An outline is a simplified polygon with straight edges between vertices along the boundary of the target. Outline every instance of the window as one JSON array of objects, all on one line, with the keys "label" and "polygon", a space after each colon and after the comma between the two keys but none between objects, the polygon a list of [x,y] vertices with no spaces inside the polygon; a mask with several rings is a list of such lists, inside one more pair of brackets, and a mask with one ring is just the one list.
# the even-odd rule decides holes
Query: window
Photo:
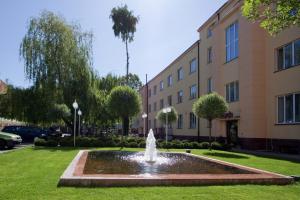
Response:
[{"label": "window", "polygon": [[164,100],[162,98],[160,101],[160,109],[163,109],[164,107]]},{"label": "window", "polygon": [[154,111],[158,110],[157,109],[157,102],[154,102]]},{"label": "window", "polygon": [[190,74],[194,73],[195,71],[196,73],[197,67],[197,60],[194,58],[190,63]]},{"label": "window", "polygon": [[183,116],[184,115],[180,114],[178,116],[178,123],[177,127],[178,129],[182,129],[183,127]]},{"label": "window", "polygon": [[207,30],[207,38],[211,37],[212,35],[212,27],[209,27]]},{"label": "window", "polygon": [[300,40],[296,40],[296,41],[290,43],[282,47],[277,50],[277,69],[280,70],[289,68],[300,64]]},{"label": "window", "polygon": [[155,85],[153,89],[154,90],[153,93],[155,96],[157,93],[157,85]]},{"label": "window", "polygon": [[195,99],[197,95],[197,89],[196,85],[194,85],[190,87],[190,99]]},{"label": "window", "polygon": [[151,126],[151,120],[148,120],[148,127],[150,130]]},{"label": "window", "polygon": [[168,106],[172,106],[172,95],[171,95],[169,96],[168,97]]},{"label": "window", "polygon": [[233,82],[232,82],[226,85],[226,101],[229,102],[234,102],[239,100],[239,82],[237,81]]},{"label": "window", "polygon": [[211,93],[212,91],[212,78],[209,78],[207,81],[207,93]]},{"label": "window", "polygon": [[151,104],[149,104],[148,107],[148,111],[150,114],[151,110]]},{"label": "window", "polygon": [[238,42],[239,38],[238,34],[239,30],[238,22],[236,22],[232,24],[226,29],[226,62],[228,62],[238,57],[239,53],[239,51]]},{"label": "window", "polygon": [[149,89],[148,92],[148,97],[151,97],[151,89]]},{"label": "window", "polygon": [[195,121],[197,120],[195,115],[193,115],[195,114],[191,112],[190,115],[190,127],[191,129],[195,129],[196,127],[197,122]]},{"label": "window", "polygon": [[172,75],[169,75],[167,79],[167,83],[168,87],[172,86],[173,82]]},{"label": "window", "polygon": [[211,47],[207,49],[207,63],[212,63],[212,47]]},{"label": "window", "polygon": [[162,80],[160,83],[160,90],[161,92],[164,88],[164,82]]},{"label": "window", "polygon": [[181,68],[183,67],[179,68],[177,72],[178,76],[178,81],[181,80],[183,80],[183,74],[184,76],[183,72],[183,68]]},{"label": "window", "polygon": [[158,120],[154,119],[154,129],[156,129],[157,125],[157,121]]},{"label": "window", "polygon": [[181,103],[183,102],[183,92],[181,89],[177,94],[178,100],[177,98],[178,101],[176,102]]},{"label": "window", "polygon": [[277,122],[280,123],[284,123],[288,124],[289,123],[299,123],[300,121],[300,93],[294,93],[296,94],[291,94],[283,96],[279,96],[277,99]]}]

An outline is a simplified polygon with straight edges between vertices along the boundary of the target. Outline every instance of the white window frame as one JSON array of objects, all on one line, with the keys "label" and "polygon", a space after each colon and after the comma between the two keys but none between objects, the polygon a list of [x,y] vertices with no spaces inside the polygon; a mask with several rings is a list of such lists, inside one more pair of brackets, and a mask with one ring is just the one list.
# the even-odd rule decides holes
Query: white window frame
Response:
[{"label": "white window frame", "polygon": [[213,92],[213,87],[212,83],[213,85],[212,81],[212,77],[210,77],[209,79],[208,77],[207,84],[207,93],[209,93]]},{"label": "white window frame", "polygon": [[[197,62],[196,58],[193,58],[190,62],[190,74],[192,74],[196,72],[197,70]],[[194,65],[195,67],[193,71],[192,69],[192,63],[196,63]]]},{"label": "white window frame", "polygon": [[[280,95],[276,97],[276,115],[277,113],[276,122],[274,123],[279,124],[300,124],[300,122],[296,122],[296,95],[299,94],[300,94],[300,92],[295,92],[297,93],[289,93],[284,95]],[[293,118],[292,122],[287,122],[286,119],[286,97],[290,95],[294,96],[293,97]],[[279,98],[282,97],[283,97],[283,103],[284,101],[283,108],[283,122],[279,122]]]},{"label": "white window frame", "polygon": [[[191,86],[190,87],[190,99],[194,99],[197,98],[197,85],[195,84]],[[196,88],[193,90],[191,89]],[[191,92],[194,91],[193,93]],[[195,95],[192,95],[193,94]]]},{"label": "white window frame", "polygon": [[[239,46],[238,48],[239,42],[239,35],[236,36],[236,26],[237,26],[239,22],[237,21],[235,21],[235,22],[229,25],[225,30],[225,53],[226,59],[225,57],[226,62],[229,62],[239,57]],[[234,55],[233,57],[230,53],[231,43],[232,41],[230,40],[231,38],[230,33],[230,29],[233,25],[233,44]],[[229,32],[229,42],[227,44],[227,32]],[[238,49],[234,48],[236,47],[236,43],[237,43],[237,47]],[[239,27],[238,29],[238,34],[239,34]],[[227,52],[227,49],[229,49],[229,52]],[[230,56],[227,56],[228,55]]]},{"label": "white window frame", "polygon": [[167,78],[167,83],[168,87],[172,86],[173,84],[173,79],[172,75],[169,75]]},{"label": "white window frame", "polygon": [[[185,79],[184,78],[184,74],[183,67],[180,67],[177,71],[177,77],[178,81]],[[181,73],[180,74],[180,72],[181,72]],[[181,75],[183,76],[180,76]]]},{"label": "white window frame", "polygon": [[164,89],[164,82],[162,81],[160,81],[160,91],[163,91]]},{"label": "white window frame", "polygon": [[[237,83],[239,84],[239,83],[238,79],[237,81],[234,81],[226,84],[225,87],[225,91],[226,101],[229,103],[236,102],[240,100],[240,94],[239,90],[237,93]],[[234,97],[232,101],[231,97],[231,93],[230,95],[231,87],[230,85],[233,83],[233,95]],[[227,94],[229,98],[227,100]],[[227,84],[228,86],[228,92],[227,89]],[[240,84],[239,86],[238,90],[240,88]],[[239,93],[238,97],[237,94],[238,93]],[[226,93],[229,92],[228,94]]]}]

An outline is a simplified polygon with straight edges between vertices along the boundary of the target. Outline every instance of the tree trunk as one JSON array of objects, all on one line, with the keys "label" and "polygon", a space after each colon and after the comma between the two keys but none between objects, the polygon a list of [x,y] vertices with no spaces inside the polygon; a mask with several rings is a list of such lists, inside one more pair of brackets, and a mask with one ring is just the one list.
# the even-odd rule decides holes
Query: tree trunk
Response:
[{"label": "tree trunk", "polygon": [[211,143],[211,132],[212,124],[212,120],[209,120],[209,150],[211,151],[212,148]]},{"label": "tree trunk", "polygon": [[128,45],[128,40],[125,41],[126,47],[126,54],[127,58],[126,69],[126,83],[128,86],[128,82],[129,68],[129,60]]},{"label": "tree trunk", "polygon": [[122,123],[123,127],[123,134],[121,135],[126,136],[127,136],[129,132],[129,117],[124,117],[123,120],[123,125]]}]

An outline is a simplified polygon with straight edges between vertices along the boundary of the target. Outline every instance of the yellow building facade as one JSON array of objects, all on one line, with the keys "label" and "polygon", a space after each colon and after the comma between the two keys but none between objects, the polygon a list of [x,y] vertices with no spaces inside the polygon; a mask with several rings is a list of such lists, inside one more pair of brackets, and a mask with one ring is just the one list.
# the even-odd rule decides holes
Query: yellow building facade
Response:
[{"label": "yellow building facade", "polygon": [[[222,138],[227,142],[232,143],[247,149],[263,149],[283,151],[300,151],[300,27],[293,27],[285,30],[276,36],[272,37],[256,23],[250,22],[240,14],[243,1],[235,0],[229,0],[198,29],[200,38],[161,72],[147,83],[140,91],[143,101],[143,112],[148,114],[147,118],[146,129],[152,128],[159,137],[164,135],[163,125],[155,119],[157,113],[162,107],[174,106],[178,112],[179,116],[178,121],[172,124],[169,130],[171,138],[202,140],[206,140],[208,136],[207,120],[195,118],[192,112],[192,105],[200,96],[213,91],[223,96],[229,104],[229,112],[225,114],[223,118],[215,120],[213,124],[212,135],[216,138]],[[141,133],[143,125],[143,120],[140,116],[138,123]]]}]

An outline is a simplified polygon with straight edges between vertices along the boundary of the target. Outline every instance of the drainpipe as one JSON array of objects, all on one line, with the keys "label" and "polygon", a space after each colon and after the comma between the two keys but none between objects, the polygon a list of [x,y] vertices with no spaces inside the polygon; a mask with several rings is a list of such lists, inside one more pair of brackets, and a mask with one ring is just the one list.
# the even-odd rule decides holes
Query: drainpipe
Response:
[{"label": "drainpipe", "polygon": [[148,133],[148,119],[149,115],[148,104],[148,86],[147,73],[146,75],[146,115],[147,113],[146,121],[146,125],[145,130],[146,128],[146,133]]},{"label": "drainpipe", "polygon": [[[198,81],[197,79],[198,83],[197,82],[198,87],[197,87],[198,89],[198,100],[200,96],[200,57],[199,59],[200,55],[199,57],[200,51],[200,40],[198,40],[197,45],[197,69],[198,67],[197,71]],[[199,117],[197,117],[198,126],[197,135],[197,139],[199,143],[200,141],[200,121]]]}]

